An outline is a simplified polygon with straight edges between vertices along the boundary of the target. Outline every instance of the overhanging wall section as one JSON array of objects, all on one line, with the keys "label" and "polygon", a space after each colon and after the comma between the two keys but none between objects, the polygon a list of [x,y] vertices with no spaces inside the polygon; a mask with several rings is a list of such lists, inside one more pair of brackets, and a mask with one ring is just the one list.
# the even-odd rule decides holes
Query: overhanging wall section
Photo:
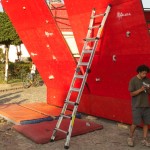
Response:
[{"label": "overhanging wall section", "polygon": [[[5,10],[14,26],[16,30],[26,47],[32,59],[36,65],[39,72],[48,88],[48,103],[55,104],[60,104],[65,99],[67,91],[68,91],[75,67],[75,63],[73,58],[68,47],[57,26],[49,9],[49,8],[44,0],[21,0],[17,1],[9,0],[11,1],[2,0],[2,4]],[[57,102],[58,98],[59,94],[59,102]]]}]

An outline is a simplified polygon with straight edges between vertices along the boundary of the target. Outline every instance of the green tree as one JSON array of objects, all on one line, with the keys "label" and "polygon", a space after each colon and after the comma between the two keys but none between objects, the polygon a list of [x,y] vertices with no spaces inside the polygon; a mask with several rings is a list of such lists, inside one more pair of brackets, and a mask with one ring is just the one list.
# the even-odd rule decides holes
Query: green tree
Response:
[{"label": "green tree", "polygon": [[5,12],[0,12],[0,44],[4,44],[6,47],[5,51],[6,57],[6,59],[5,64],[6,62],[5,69],[5,81],[7,81],[8,77],[8,53],[9,47],[11,44],[14,45],[20,45],[22,42],[19,37],[14,28],[7,15]]},{"label": "green tree", "polygon": [[20,45],[22,42],[19,37],[14,28],[7,15],[5,12],[0,12],[0,44],[3,44],[7,46],[5,47],[9,47],[9,45]]},{"label": "green tree", "polygon": [[0,62],[2,62],[3,63],[5,59],[5,53],[4,55],[3,50],[4,49],[0,48]]}]

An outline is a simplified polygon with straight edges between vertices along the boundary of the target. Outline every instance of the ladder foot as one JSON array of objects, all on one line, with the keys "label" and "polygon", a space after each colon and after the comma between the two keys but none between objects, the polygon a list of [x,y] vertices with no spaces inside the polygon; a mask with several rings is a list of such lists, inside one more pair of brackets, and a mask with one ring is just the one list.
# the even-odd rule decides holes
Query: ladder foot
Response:
[{"label": "ladder foot", "polygon": [[54,142],[54,140],[52,139],[50,139],[50,142]]},{"label": "ladder foot", "polygon": [[64,146],[65,149],[69,149],[69,146]]}]

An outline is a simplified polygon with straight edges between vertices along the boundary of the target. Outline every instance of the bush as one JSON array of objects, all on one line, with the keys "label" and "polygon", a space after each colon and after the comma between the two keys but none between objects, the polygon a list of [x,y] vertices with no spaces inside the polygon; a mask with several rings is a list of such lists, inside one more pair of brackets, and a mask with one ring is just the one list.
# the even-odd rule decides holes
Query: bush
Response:
[{"label": "bush", "polygon": [[[14,62],[16,63],[9,62],[8,77],[8,83],[10,83],[12,81],[17,81],[15,82],[22,81],[24,77],[26,77],[27,74],[30,73],[30,69],[32,65],[31,61],[30,63],[20,62]],[[5,64],[0,64],[0,83],[3,83],[4,82],[5,70]],[[38,74],[38,71],[36,71],[36,74]]]},{"label": "bush", "polygon": [[0,64],[0,83],[3,83],[4,81],[4,76],[5,64]]},{"label": "bush", "polygon": [[9,72],[9,77],[13,78],[17,78],[22,79],[26,74],[30,72],[31,64],[29,63],[19,62],[15,63],[9,62],[9,67],[8,74]]}]

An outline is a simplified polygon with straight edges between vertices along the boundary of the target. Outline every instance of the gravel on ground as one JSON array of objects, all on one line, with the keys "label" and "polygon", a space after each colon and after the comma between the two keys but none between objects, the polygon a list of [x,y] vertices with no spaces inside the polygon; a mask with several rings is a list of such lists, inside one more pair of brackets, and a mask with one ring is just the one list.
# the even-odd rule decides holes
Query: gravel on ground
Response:
[{"label": "gravel on ground", "polygon": [[[82,135],[77,136],[71,138],[69,150],[123,150],[145,150],[149,149],[149,148],[142,146],[140,142],[142,139],[142,129],[138,128],[135,133],[135,147],[128,147],[127,144],[127,139],[129,130],[129,126],[128,125],[119,123],[115,121],[111,121],[106,119],[100,118],[95,117],[83,114],[82,113],[82,118],[88,120],[95,122],[104,126],[103,130],[98,130],[93,132]],[[2,118],[0,118],[0,150],[64,150],[64,147],[65,139],[51,143],[43,144],[37,144],[33,142],[16,131],[12,128],[13,124],[9,122]],[[46,102],[46,87],[44,84],[43,86],[37,87],[32,87],[28,89],[20,89],[2,92],[0,92],[0,104],[19,103],[17,104],[23,103],[44,102]]]}]

